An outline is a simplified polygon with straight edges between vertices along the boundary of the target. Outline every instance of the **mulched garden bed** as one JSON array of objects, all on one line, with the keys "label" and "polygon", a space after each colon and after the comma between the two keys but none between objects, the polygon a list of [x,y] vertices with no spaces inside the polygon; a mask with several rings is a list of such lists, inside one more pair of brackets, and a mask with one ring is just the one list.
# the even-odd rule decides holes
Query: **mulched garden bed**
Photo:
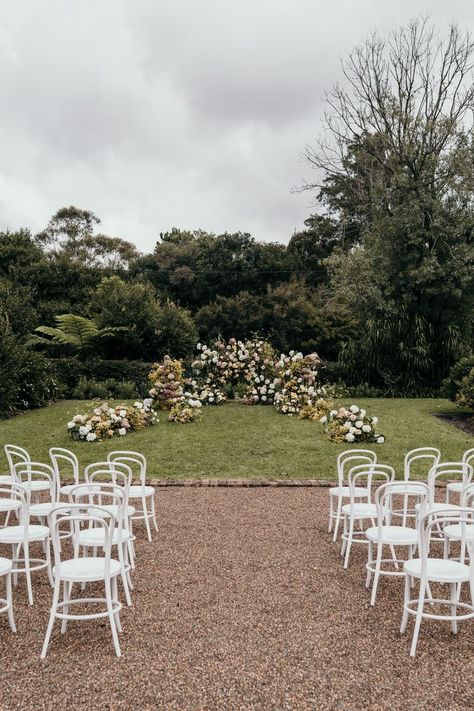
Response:
[{"label": "mulched garden bed", "polygon": [[474,436],[474,415],[471,413],[448,413],[442,414],[436,413],[435,416],[439,418],[448,422],[454,426],[470,435]]}]

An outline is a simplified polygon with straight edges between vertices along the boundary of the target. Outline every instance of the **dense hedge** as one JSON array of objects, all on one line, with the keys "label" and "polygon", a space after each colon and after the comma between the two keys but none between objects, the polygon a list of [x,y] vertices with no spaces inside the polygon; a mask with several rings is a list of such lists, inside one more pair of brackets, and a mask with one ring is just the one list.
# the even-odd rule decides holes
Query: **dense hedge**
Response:
[{"label": "dense hedge", "polygon": [[78,385],[80,380],[84,379],[102,382],[109,380],[132,383],[136,386],[139,396],[144,397],[148,394],[149,386],[148,375],[153,364],[140,361],[118,360],[101,360],[97,359],[83,360],[76,358],[60,358],[49,361],[58,381],[62,384],[61,397],[66,398],[73,398],[73,391]]},{"label": "dense hedge", "polygon": [[461,359],[453,366],[448,376],[443,383],[445,395],[458,404],[463,407],[474,409],[474,354]]}]

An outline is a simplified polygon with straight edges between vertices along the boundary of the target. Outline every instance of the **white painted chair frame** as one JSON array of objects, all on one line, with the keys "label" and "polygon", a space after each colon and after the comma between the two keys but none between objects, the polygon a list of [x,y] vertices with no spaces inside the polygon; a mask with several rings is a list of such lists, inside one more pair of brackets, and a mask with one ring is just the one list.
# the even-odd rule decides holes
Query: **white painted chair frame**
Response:
[{"label": "white painted chair frame", "polygon": [[17,632],[14,618],[13,607],[12,580],[12,573],[13,565],[11,560],[0,556],[0,577],[5,578],[5,598],[0,598],[0,613],[7,613],[11,631],[15,633]]},{"label": "white painted chair frame", "polygon": [[[140,473],[140,486],[130,486],[129,501],[139,498],[141,499],[142,508],[136,510],[136,512],[132,517],[133,520],[144,520],[146,528],[148,541],[152,541],[150,525],[150,519],[152,520],[155,530],[158,531],[158,526],[156,518],[155,503],[155,488],[146,484],[147,465],[145,456],[137,452],[124,450],[119,450],[108,453],[107,457],[108,461],[121,462],[138,465]],[[148,500],[150,501],[150,509],[147,505]]]},{"label": "white painted chair frame", "polygon": [[[49,454],[52,465],[56,473],[59,485],[59,496],[68,496],[70,489],[74,486],[80,485],[80,470],[78,458],[73,452],[67,449],[58,447],[53,447],[49,449]],[[68,466],[72,473],[73,484],[61,485],[61,465],[65,464]]]},{"label": "white painted chair frame", "polygon": [[[54,557],[54,590],[49,621],[41,654],[43,660],[46,656],[55,620],[61,619],[61,633],[65,634],[68,620],[86,620],[108,618],[111,629],[116,656],[122,656],[117,633],[122,631],[119,615],[122,606],[117,597],[117,578],[120,573],[120,565],[111,556],[111,544],[116,522],[115,517],[106,510],[87,504],[58,504],[49,515],[49,523],[53,545]],[[63,521],[73,525],[75,534],[77,536],[82,525],[88,527],[92,524],[104,529],[104,558],[103,569],[88,575],[74,573],[74,567],[69,575],[67,562],[79,560],[75,552],[74,558],[67,561],[62,560],[59,530]],[[74,583],[102,581],[104,582],[105,598],[70,598]],[[72,614],[69,610],[70,605],[92,604],[105,603],[106,609],[94,613]],[[63,589],[63,598],[60,603],[61,582]]]},{"label": "white painted chair frame", "polygon": [[[405,504],[411,496],[422,503],[428,500],[428,487],[427,483],[405,481],[403,492],[396,490],[397,482],[391,481],[378,487],[375,494],[375,504],[377,512],[377,525],[366,530],[366,535],[368,539],[368,554],[366,587],[369,588],[373,578],[371,597],[371,606],[375,605],[376,597],[380,576],[397,577],[404,577],[405,573],[403,569],[404,560],[395,557],[394,552],[397,547],[407,548],[409,559],[414,553],[418,543],[418,534],[416,528],[412,528],[405,525],[392,525],[391,518],[393,514],[392,508],[394,496],[402,496]],[[392,554],[392,558],[383,558],[383,547],[389,546]],[[374,544],[377,550],[375,562],[373,554]],[[420,496],[420,485],[425,492]],[[384,566],[392,566],[388,570]]]},{"label": "white painted chair frame", "polygon": [[[392,490],[394,494],[403,494],[405,483],[411,481],[412,467],[415,463],[426,460],[430,463],[426,472],[426,478],[420,482],[426,482],[429,472],[433,466],[438,465],[441,460],[441,453],[439,449],[432,447],[422,447],[411,450],[404,456],[404,478],[403,482],[397,482]],[[398,517],[402,517],[402,525],[406,527],[408,518],[417,519],[417,513],[415,507],[408,509],[408,504],[407,499],[405,496],[403,500],[403,505],[401,509],[392,509],[392,516]],[[416,488],[410,486],[410,495],[415,497]],[[424,487],[420,485],[420,497],[424,497]]]},{"label": "white painted chair frame", "polygon": [[[450,621],[452,634],[457,634],[457,621],[474,618],[474,555],[470,556],[469,566],[457,561],[429,557],[430,545],[433,540],[434,529],[443,531],[445,526],[454,524],[463,527],[472,524],[472,509],[454,507],[450,509],[425,511],[420,517],[419,532],[419,558],[406,561],[404,567],[406,575],[402,620],[400,630],[401,634],[405,633],[410,613],[415,616],[415,624],[410,652],[410,656],[415,656],[422,619],[430,619]],[[450,585],[450,599],[432,597],[429,586],[431,582]],[[469,582],[471,603],[460,602],[460,588],[463,582]],[[442,615],[424,610],[427,602],[430,610],[433,604],[449,606],[450,614]],[[419,579],[419,591],[418,598],[411,599],[412,578]],[[457,608],[468,611],[463,614],[457,614]]]},{"label": "white painted chair frame", "polygon": [[[348,567],[350,551],[353,543],[368,545],[368,541],[362,523],[368,519],[374,527],[377,513],[375,505],[372,501],[372,490],[374,484],[380,485],[394,480],[395,472],[391,466],[380,464],[362,464],[351,468],[348,477],[350,489],[350,502],[342,507],[344,526],[342,537],[341,555],[344,559],[344,570]],[[367,492],[366,496],[367,500],[361,502],[359,497],[353,495],[359,487],[366,488]],[[360,528],[359,532],[354,530],[355,522],[359,522]]]},{"label": "white painted chair frame", "polygon": [[[343,500],[350,498],[350,490],[349,486],[345,484],[345,472],[347,466],[352,467],[358,463],[362,464],[369,463],[376,463],[377,459],[376,453],[371,450],[357,449],[352,449],[344,451],[337,456],[337,468],[338,484],[334,487],[330,487],[329,492],[330,502],[329,515],[328,534],[332,529],[333,521],[335,522],[333,538],[333,542],[337,541],[340,522],[342,518],[342,512]],[[361,488],[361,492],[356,492],[360,498],[365,498],[367,492]],[[334,499],[337,499],[336,511],[334,511]]]}]

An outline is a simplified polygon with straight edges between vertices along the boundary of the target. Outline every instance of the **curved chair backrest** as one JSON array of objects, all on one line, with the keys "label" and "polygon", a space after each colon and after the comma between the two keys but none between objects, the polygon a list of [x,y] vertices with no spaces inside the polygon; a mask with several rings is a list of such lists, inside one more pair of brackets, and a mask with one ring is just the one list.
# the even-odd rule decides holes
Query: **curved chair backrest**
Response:
[{"label": "curved chair backrest", "polygon": [[474,466],[474,448],[472,448],[465,451],[462,457],[462,462],[465,463],[472,464],[470,465]]},{"label": "curved chair backrest", "polygon": [[433,466],[435,466],[439,464],[441,460],[441,453],[439,449],[432,447],[420,447],[422,448],[417,448],[410,451],[405,455],[404,462],[404,478],[406,482],[411,479],[411,468],[414,463],[426,460],[426,479],[428,476],[429,472]]},{"label": "curved chair backrest", "polygon": [[29,463],[19,462],[13,466],[14,478],[17,483],[23,484],[26,488],[30,490],[32,482],[44,481],[47,485],[50,493],[50,502],[56,502],[59,497],[59,481],[54,468],[50,465],[44,463],[34,462],[27,462]]},{"label": "curved chair backrest", "polygon": [[49,449],[49,456],[58,479],[60,482],[61,466],[65,465],[72,470],[73,478],[75,484],[79,484],[79,462],[77,456],[71,451],[67,449],[58,447],[53,447]]},{"label": "curved chair backrest", "polygon": [[14,477],[14,465],[18,463],[27,463],[31,461],[31,457],[27,450],[21,447],[15,445],[7,444],[4,447],[4,448],[11,476]]},{"label": "curved chair backrest", "polygon": [[124,462],[104,461],[88,464],[84,470],[84,478],[86,482],[92,481],[96,478],[98,474],[105,479],[113,483],[117,483],[122,486],[130,487],[133,473],[131,467]]},{"label": "curved chair backrest", "polygon": [[372,465],[363,464],[352,467],[348,476],[350,491],[350,500],[351,506],[360,501],[360,497],[355,496],[357,487],[363,487],[367,489],[367,502],[371,503],[373,485],[376,484],[378,486],[385,483],[392,482],[395,478],[395,472],[392,466],[377,463]]},{"label": "curved chair backrest", "polygon": [[[400,494],[400,483],[393,480],[379,486],[375,493],[375,502],[377,510],[377,517],[379,528],[385,519],[388,523],[391,517],[393,497]],[[427,482],[416,482],[406,481],[403,485],[403,496],[408,498],[411,496],[419,503],[423,510],[427,504],[429,496],[429,488]],[[420,488],[424,489],[424,493],[420,493]],[[380,540],[382,539],[380,530]]]},{"label": "curved chair backrest", "polygon": [[430,505],[435,502],[435,487],[438,481],[443,478],[446,478],[451,481],[456,480],[461,481],[464,489],[469,483],[470,485],[474,473],[474,469],[470,464],[463,462],[444,462],[432,467],[428,476],[428,484],[430,493],[430,497],[429,501]]},{"label": "curved chair backrest", "polygon": [[[466,526],[472,527],[473,522],[472,517],[472,509],[461,507],[453,507],[453,509],[448,509],[440,511],[433,511],[428,509],[420,518],[419,525],[419,557],[421,560],[421,576],[426,582],[427,568],[427,561],[430,551],[430,544],[432,540],[438,540],[440,539],[432,535],[434,529],[442,534],[443,530],[446,525],[453,525],[460,526],[461,532],[460,542],[462,547],[466,547]],[[470,555],[470,576],[471,586],[474,582],[474,555]]]},{"label": "curved chair backrest", "polygon": [[357,465],[357,460],[359,460],[359,464],[376,463],[377,459],[377,454],[371,450],[352,448],[354,449],[346,450],[339,454],[337,458],[337,467],[338,483],[341,487],[344,483],[347,467],[351,468]]},{"label": "curved chair backrest", "polygon": [[29,515],[30,493],[26,486],[16,481],[10,482],[2,482],[0,486],[0,498],[17,499],[20,503],[20,507],[18,511],[19,515],[19,522],[21,525],[28,526],[29,522]]},{"label": "curved chair backrest", "polygon": [[474,502],[474,483],[471,482],[464,487],[461,492],[460,497],[460,507],[470,507],[474,517],[474,510],[473,506]]},{"label": "curved chair backrest", "polygon": [[142,454],[134,451],[119,450],[108,453],[107,458],[108,462],[119,462],[137,466],[139,471],[139,478],[142,485],[145,485],[146,480],[147,466],[146,457]]}]

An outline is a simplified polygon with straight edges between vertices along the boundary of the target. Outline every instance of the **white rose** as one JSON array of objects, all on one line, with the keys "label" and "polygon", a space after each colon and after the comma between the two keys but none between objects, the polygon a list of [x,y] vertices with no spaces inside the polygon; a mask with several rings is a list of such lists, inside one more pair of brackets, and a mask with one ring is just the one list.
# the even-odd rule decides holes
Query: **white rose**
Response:
[{"label": "white rose", "polygon": [[70,429],[74,428],[76,425],[77,424],[73,421],[71,421],[67,423],[67,428]]},{"label": "white rose", "polygon": [[361,409],[360,412],[360,416],[362,419],[365,418],[366,414],[366,410],[365,409]]},{"label": "white rose", "polygon": [[79,429],[79,435],[84,437],[90,432],[90,428],[87,426],[81,426]]},{"label": "white rose", "polygon": [[330,412],[330,416],[333,417],[337,415],[338,413],[338,411],[336,410],[331,410]]},{"label": "white rose", "polygon": [[118,434],[121,436],[125,436],[127,431],[126,430],[125,428],[121,428],[118,430]]},{"label": "white rose", "polygon": [[196,346],[197,351],[198,350],[201,350],[202,346],[201,342],[200,344],[199,342]]},{"label": "white rose", "polygon": [[97,439],[97,435],[95,433],[91,432],[87,434],[86,439],[87,441],[91,442],[96,440]]},{"label": "white rose", "polygon": [[380,444],[384,443],[385,440],[383,436],[381,436],[377,438],[376,443]]},{"label": "white rose", "polygon": [[362,431],[366,433],[368,433],[372,430],[371,429],[370,425],[363,425],[362,427]]},{"label": "white rose", "polygon": [[363,425],[363,421],[359,420],[355,422],[355,426],[360,429],[361,429]]},{"label": "white rose", "polygon": [[142,409],[143,408],[143,404],[141,402],[137,401],[134,403],[134,407],[138,409]]},{"label": "white rose", "polygon": [[371,421],[373,425],[376,425],[378,423],[378,419],[377,417],[373,417]]},{"label": "white rose", "polygon": [[325,424],[327,421],[327,416],[322,416],[319,421],[321,422],[319,423]]},{"label": "white rose", "polygon": [[122,409],[119,412],[119,416],[122,418],[126,417],[126,410]]},{"label": "white rose", "polygon": [[347,433],[345,437],[346,441],[351,442],[353,442],[355,438],[353,434],[351,433]]},{"label": "white rose", "polygon": [[349,408],[352,413],[355,414],[359,412],[359,407],[357,405],[353,405]]},{"label": "white rose", "polygon": [[262,401],[266,401],[267,397],[264,395],[262,395],[261,399]]}]

